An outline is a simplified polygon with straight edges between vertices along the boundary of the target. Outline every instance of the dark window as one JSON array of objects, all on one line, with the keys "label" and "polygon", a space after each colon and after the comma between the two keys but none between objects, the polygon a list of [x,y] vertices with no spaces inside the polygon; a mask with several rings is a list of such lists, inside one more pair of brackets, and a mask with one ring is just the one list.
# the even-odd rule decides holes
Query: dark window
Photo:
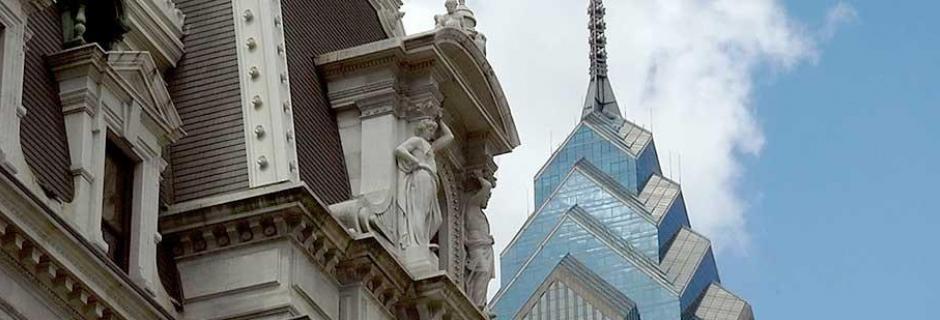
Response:
[{"label": "dark window", "polygon": [[109,246],[108,257],[124,270],[128,271],[130,236],[130,226],[132,214],[134,172],[135,162],[126,156],[122,150],[109,143],[106,148],[102,218],[102,229],[104,240]]}]

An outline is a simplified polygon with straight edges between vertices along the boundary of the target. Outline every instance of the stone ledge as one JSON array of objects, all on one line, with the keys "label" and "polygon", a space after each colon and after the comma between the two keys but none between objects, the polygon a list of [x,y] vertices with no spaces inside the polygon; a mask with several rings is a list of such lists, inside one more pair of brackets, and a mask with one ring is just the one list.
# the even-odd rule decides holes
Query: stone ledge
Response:
[{"label": "stone ledge", "polygon": [[[469,299],[451,278],[443,274],[415,280],[385,245],[372,235],[351,236],[327,210],[327,206],[302,184],[281,188],[272,188],[268,193],[257,193],[243,197],[233,197],[231,202],[220,202],[206,206],[191,206],[191,211],[169,208],[172,213],[161,217],[161,228],[165,241],[171,244],[177,259],[185,259],[266,241],[288,238],[295,242],[326,273],[343,285],[361,283],[376,300],[391,314],[399,315],[403,319],[442,319],[434,315],[441,315],[453,319],[488,319]],[[434,312],[422,312],[423,308],[431,308]]]},{"label": "stone ledge", "polygon": [[101,252],[50,209],[43,207],[35,197],[6,170],[0,170],[0,240],[0,253],[17,265],[32,278],[38,280],[35,284],[59,299],[61,303],[83,319],[174,319],[173,315],[164,309],[141,288],[137,285]]}]

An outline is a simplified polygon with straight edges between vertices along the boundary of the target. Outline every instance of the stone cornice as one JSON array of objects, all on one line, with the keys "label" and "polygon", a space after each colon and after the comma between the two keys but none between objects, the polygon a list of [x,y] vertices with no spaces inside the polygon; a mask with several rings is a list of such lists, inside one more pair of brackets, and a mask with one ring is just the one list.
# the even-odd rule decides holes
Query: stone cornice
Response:
[{"label": "stone cornice", "polygon": [[347,255],[340,264],[340,272],[337,279],[343,284],[362,283],[367,290],[390,312],[396,310],[398,304],[409,292],[411,285],[411,279],[409,275],[382,243],[372,236],[367,236],[354,241]]},{"label": "stone cornice", "polygon": [[[414,285],[414,294],[410,303],[413,304],[418,318],[424,320],[457,319],[465,320],[476,319],[489,319],[489,316],[484,314],[481,310],[477,308],[457,285],[444,274],[418,280]],[[416,315],[407,313],[405,318],[410,318]]]},{"label": "stone cornice", "polygon": [[182,211],[161,217],[160,228],[165,240],[172,245],[174,255],[180,259],[278,238],[289,238],[299,244],[327,274],[335,274],[336,266],[344,255],[351,239],[343,228],[325,211],[326,206],[309,191],[303,184],[267,193],[188,211]]},{"label": "stone cornice", "polygon": [[[458,111],[476,124],[472,131],[490,131],[494,154],[505,154],[520,144],[518,134],[506,98],[491,66],[480,49],[466,33],[452,28],[442,28],[435,31],[412,35],[405,38],[392,38],[324,54],[314,58],[328,85],[332,83],[344,88],[349,86],[343,80],[368,72],[392,77],[413,78],[418,75],[428,76],[441,86],[450,86],[449,92],[454,92],[460,97],[446,97],[459,99],[461,105]],[[331,98],[353,97],[356,90],[366,90],[363,88],[343,89],[339,92],[330,92]],[[334,104],[343,100],[331,100]]]},{"label": "stone cornice", "polygon": [[7,171],[0,169],[0,249],[0,253],[15,263],[32,278],[40,280],[35,284],[53,295],[83,319],[173,319],[173,315],[166,311],[141,288],[137,286],[114,264],[66,222],[48,208],[43,207],[35,197]]},{"label": "stone cornice", "polygon": [[153,54],[162,71],[175,66],[184,53],[184,47],[181,38],[183,34],[183,24],[185,17],[181,10],[177,9],[175,3],[171,0],[130,0],[125,1],[128,21],[132,30],[126,36],[128,41],[132,43],[141,50],[146,50]]},{"label": "stone cornice", "polygon": [[302,183],[276,188],[202,206],[189,206],[185,208],[170,208],[171,213],[161,216],[161,231],[165,241],[173,246],[176,259],[183,259],[264,241],[288,238],[302,248],[326,273],[331,275],[342,285],[361,283],[368,291],[391,314],[406,314],[417,315],[421,306],[431,306],[454,319],[488,319],[470,301],[453,280],[443,274],[416,280],[404,268],[389,248],[376,238],[363,235],[353,238],[327,210],[327,206]]}]

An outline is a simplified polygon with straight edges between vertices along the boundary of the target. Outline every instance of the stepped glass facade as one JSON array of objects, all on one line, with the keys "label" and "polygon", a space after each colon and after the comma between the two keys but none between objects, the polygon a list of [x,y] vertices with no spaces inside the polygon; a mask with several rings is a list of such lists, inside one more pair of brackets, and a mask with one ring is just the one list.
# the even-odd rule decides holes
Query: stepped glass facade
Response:
[{"label": "stepped glass facade", "polygon": [[475,29],[476,19],[464,0],[444,2],[435,29],[412,35],[404,34],[400,0],[4,0],[0,2],[0,281],[0,319],[307,319],[340,320],[405,319],[487,319],[485,291],[493,270],[489,230],[483,211],[497,168],[492,157],[511,152],[519,143],[513,119],[496,75],[485,54],[486,38]]},{"label": "stepped glass facade", "polygon": [[709,240],[692,230],[679,184],[663,176],[652,134],[622,117],[607,75],[604,28],[604,9],[599,0],[592,0],[589,10],[591,19],[591,79],[580,122],[535,176],[535,210],[501,255],[501,288],[490,307],[500,319],[630,319],[655,320],[708,319],[749,320],[753,317],[749,304],[721,286],[718,271]]}]

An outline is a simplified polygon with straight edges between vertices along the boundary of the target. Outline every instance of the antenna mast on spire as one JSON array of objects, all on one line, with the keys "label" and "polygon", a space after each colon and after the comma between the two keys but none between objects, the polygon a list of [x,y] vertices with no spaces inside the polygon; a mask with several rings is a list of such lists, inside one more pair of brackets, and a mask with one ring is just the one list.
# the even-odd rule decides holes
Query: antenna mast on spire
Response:
[{"label": "antenna mast on spire", "polygon": [[602,0],[590,0],[589,10],[590,48],[590,62],[591,60],[590,72],[592,80],[596,80],[600,78],[607,78],[606,26],[605,17],[606,11]]}]

